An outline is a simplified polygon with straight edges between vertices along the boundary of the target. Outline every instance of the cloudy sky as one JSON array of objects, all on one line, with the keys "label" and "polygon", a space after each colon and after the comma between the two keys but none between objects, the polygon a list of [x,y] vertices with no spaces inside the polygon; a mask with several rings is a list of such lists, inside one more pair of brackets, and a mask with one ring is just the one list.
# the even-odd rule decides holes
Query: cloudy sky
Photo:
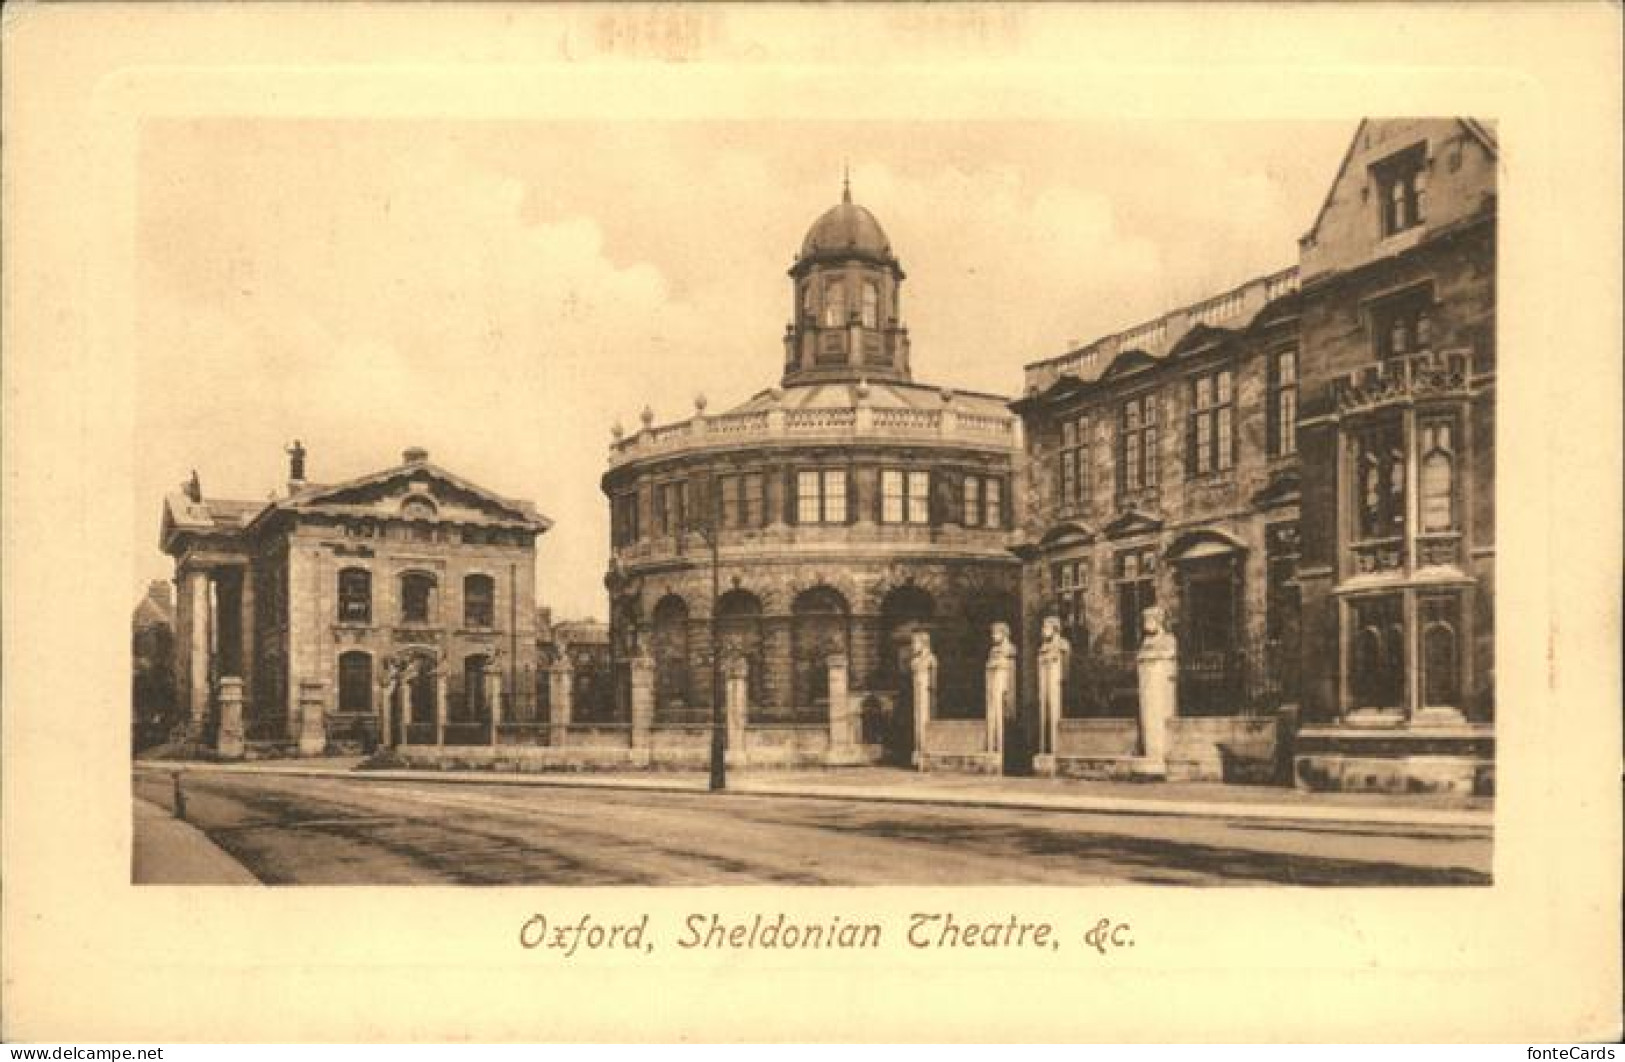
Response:
[{"label": "cloudy sky", "polygon": [[560,615],[602,615],[608,515],[597,486],[614,421],[632,427],[646,402],[662,422],[688,415],[699,392],[719,411],[776,382],[791,299],[786,271],[809,223],[839,198],[842,163],[850,161],[854,197],[879,217],[908,274],[903,303],[918,379],[1017,394],[1023,365],[1294,261],[1297,238],[1313,220],[1354,123],[646,123],[177,119],[146,122],[140,138],[137,302],[138,586],[172,571],[155,544],[162,496],[196,467],[207,495],[261,499],[285,477],[284,444],[303,439],[313,480],[335,482],[395,463],[403,447],[425,445],[436,462],[506,495],[531,498],[556,524],[539,542],[538,595]]}]

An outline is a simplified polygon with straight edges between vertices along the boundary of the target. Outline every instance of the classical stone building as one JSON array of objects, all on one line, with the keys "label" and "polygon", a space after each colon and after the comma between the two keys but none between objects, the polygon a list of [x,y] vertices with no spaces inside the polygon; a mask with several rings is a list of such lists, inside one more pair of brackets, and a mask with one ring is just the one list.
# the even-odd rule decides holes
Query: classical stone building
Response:
[{"label": "classical stone building", "polygon": [[534,587],[535,539],[551,525],[527,502],[503,498],[430,463],[424,449],[405,450],[399,465],[328,486],[306,482],[304,449],[295,443],[286,490],[261,503],[205,497],[197,475],[165,501],[160,546],[175,559],[179,597],[176,622],[176,687],[190,739],[228,757],[259,751],[321,752],[328,748],[493,743],[497,724],[535,725],[536,653]]},{"label": "classical stone building", "polygon": [[1074,647],[1061,751],[1080,773],[1110,772],[1138,751],[1132,656],[1144,607],[1164,605],[1179,637],[1179,700],[1170,768],[1197,776],[1217,775],[1222,750],[1273,745],[1304,785],[1351,788],[1486,790],[1492,783],[1493,469],[1495,142],[1483,125],[1467,120],[1363,121],[1294,266],[1027,368],[1025,396],[1012,406],[1024,417],[1028,503],[1021,515],[1025,625],[1029,638],[1042,615],[1059,615]]},{"label": "classical stone building", "polygon": [[701,741],[723,665],[738,670],[748,702],[744,753],[770,742],[790,743],[834,763],[886,757],[907,763],[915,744],[906,660],[912,631],[929,630],[942,662],[936,715],[979,736],[990,626],[1016,617],[1019,563],[1009,551],[1017,435],[1004,398],[916,382],[901,305],[903,269],[876,217],[851,200],[850,190],[809,229],[790,273],[790,321],[784,332],[781,379],[735,408],[717,414],[699,397],[692,418],[660,425],[646,408],[639,431],[617,436],[601,486],[611,506],[610,614],[613,652],[622,667],[642,653],[653,658],[655,738],[676,741],[686,725]]}]

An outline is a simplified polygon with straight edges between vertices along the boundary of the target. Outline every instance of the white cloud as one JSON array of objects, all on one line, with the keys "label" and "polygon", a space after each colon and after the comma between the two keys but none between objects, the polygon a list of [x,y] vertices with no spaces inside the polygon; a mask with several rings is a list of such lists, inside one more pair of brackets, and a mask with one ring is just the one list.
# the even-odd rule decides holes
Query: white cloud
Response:
[{"label": "white cloud", "polygon": [[[1335,165],[1255,130],[1153,136],[1146,131],[994,126],[532,126],[205,121],[153,125],[142,155],[139,420],[143,454],[137,541],[151,542],[159,495],[196,466],[209,493],[261,498],[283,475],[282,444],[300,435],[317,479],[362,474],[395,459],[405,445],[427,445],[439,461],[496,490],[532,499],[558,523],[540,544],[540,595],[563,613],[601,612],[608,521],[598,488],[613,420],[631,427],[647,402],[663,421],[687,416],[699,391],[719,410],[776,381],[789,302],[788,267],[806,226],[838,197],[841,160],[851,158],[854,195],[879,216],[910,276],[903,300],[921,378],[1006,393],[1020,390],[1020,365],[1292,260],[1294,242]],[[1317,140],[1321,156],[1341,148],[1340,128]],[[155,555],[140,578],[163,575],[166,562]]]}]

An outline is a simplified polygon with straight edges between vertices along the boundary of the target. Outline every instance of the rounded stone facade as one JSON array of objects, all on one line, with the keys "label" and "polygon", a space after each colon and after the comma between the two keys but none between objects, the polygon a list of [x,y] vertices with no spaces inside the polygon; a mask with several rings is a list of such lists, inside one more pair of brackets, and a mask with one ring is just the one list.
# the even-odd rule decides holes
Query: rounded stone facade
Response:
[{"label": "rounded stone facade", "polygon": [[[1020,563],[1010,551],[1017,433],[1004,398],[916,384],[904,359],[877,373],[861,356],[847,363],[830,358],[809,373],[788,365],[784,380],[725,413],[711,414],[698,401],[693,418],[659,426],[647,415],[640,431],[615,440],[602,487],[612,506],[612,558],[608,576],[613,654],[624,665],[640,653],[654,660],[655,726],[705,723],[722,666],[742,659],[748,667],[747,719],[754,726],[823,725],[831,716],[830,664],[843,662],[849,711],[861,716],[863,745],[905,756],[912,741],[906,657],[912,631],[929,630],[939,659],[938,716],[979,719],[983,712],[983,673],[993,623],[1017,620]],[[805,301],[808,284],[829,283],[853,270],[885,279],[884,305],[894,309],[902,272],[893,259],[881,266],[871,242],[891,254],[871,214],[875,239],[855,240],[849,256],[814,240],[849,201],[822,217],[807,237],[819,254],[798,261],[788,345],[794,352],[804,331],[816,349],[824,324]],[[861,347],[865,326],[876,321],[861,308],[845,330]],[[619,712],[626,711],[628,685],[623,681]]]}]

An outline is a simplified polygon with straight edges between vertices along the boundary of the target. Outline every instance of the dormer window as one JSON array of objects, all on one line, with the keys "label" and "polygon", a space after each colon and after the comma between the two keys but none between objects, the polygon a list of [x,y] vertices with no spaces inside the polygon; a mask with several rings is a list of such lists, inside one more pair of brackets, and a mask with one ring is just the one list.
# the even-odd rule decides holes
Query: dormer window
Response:
[{"label": "dormer window", "polygon": [[1372,174],[1379,194],[1383,236],[1395,235],[1421,224],[1425,217],[1426,144],[1417,144],[1372,166]]}]

